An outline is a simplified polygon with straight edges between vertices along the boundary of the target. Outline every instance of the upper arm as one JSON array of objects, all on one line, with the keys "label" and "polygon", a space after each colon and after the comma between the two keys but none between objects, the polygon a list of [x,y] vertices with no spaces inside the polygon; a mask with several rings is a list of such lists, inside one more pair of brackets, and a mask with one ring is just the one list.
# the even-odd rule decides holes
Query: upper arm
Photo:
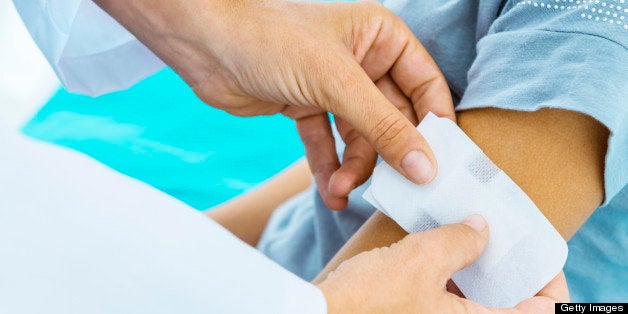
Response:
[{"label": "upper arm", "polygon": [[565,239],[569,239],[599,205],[603,202],[604,192],[604,159],[606,152],[606,145],[609,134],[606,128],[594,119],[585,115],[569,111],[552,109],[544,109],[534,112],[525,112],[488,108],[465,111],[459,114],[458,123],[465,132],[485,153],[493,162],[512,178],[531,199]]},{"label": "upper arm", "polygon": [[[569,239],[602,202],[604,193],[603,176],[608,130],[600,123],[585,115],[565,110],[545,109],[534,112],[515,111],[492,108],[467,110],[458,114],[458,123],[465,132],[485,153],[493,162],[512,178],[531,199],[565,239]],[[377,211],[356,233],[332,260],[317,279],[325,278],[327,272],[334,269],[343,261],[361,252],[375,248],[390,245],[408,234],[389,218]]]}]

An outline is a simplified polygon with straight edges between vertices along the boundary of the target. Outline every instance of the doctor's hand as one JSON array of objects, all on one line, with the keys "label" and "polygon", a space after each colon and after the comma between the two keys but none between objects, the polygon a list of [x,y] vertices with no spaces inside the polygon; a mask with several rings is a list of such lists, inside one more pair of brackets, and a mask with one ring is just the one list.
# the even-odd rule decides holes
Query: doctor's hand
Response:
[{"label": "doctor's hand", "polygon": [[447,291],[446,286],[453,274],[471,264],[480,256],[488,241],[489,229],[484,218],[475,214],[459,224],[446,225],[430,231],[409,235],[389,247],[380,248],[359,254],[344,262],[323,281],[318,285],[327,299],[329,313],[554,313],[554,302],[570,302],[565,278],[562,272],[534,297],[523,301],[513,309],[500,309],[484,307],[474,302]]},{"label": "doctor's hand", "polygon": [[[437,166],[431,150],[413,125],[428,112],[455,119],[450,93],[445,80],[435,63],[404,22],[378,3],[369,1],[346,3],[312,3],[292,1],[196,0],[180,1],[158,0],[95,0],[98,4],[116,19],[177,72],[193,89],[198,97],[212,106],[240,116],[267,115],[281,113],[296,120],[298,131],[305,145],[307,157],[325,203],[334,210],[346,207],[348,192],[368,179],[375,165],[377,151],[392,167],[419,185],[431,181],[436,174]],[[342,164],[338,161],[327,112],[333,113],[341,135],[347,145]]]}]

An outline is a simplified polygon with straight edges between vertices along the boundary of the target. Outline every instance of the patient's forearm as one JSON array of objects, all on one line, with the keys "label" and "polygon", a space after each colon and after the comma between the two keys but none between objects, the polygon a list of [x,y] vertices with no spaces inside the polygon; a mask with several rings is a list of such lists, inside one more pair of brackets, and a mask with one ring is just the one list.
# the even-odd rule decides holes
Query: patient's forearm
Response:
[{"label": "patient's forearm", "polygon": [[[589,117],[577,113],[561,110],[545,109],[535,112],[522,112],[488,108],[461,112],[458,117],[459,125],[476,144],[481,147],[488,156],[522,188],[565,239],[569,239],[578,229],[603,200],[603,173],[608,131],[600,123]],[[383,214],[376,212],[355,234],[330,262],[315,281],[322,280],[343,261],[359,253],[396,242],[406,235],[405,231]]]},{"label": "patient's forearm", "polygon": [[311,173],[308,165],[305,160],[301,160],[269,180],[254,190],[250,192],[208,211],[207,216],[213,219],[245,242],[252,246],[256,245],[271,215],[278,206],[293,196],[303,191],[309,187],[311,183]]}]

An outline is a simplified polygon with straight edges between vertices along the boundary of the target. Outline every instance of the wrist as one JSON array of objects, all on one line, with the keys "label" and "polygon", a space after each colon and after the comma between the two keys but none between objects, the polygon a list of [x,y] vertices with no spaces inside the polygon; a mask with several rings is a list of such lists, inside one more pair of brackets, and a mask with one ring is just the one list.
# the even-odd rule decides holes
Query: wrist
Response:
[{"label": "wrist", "polygon": [[[99,6],[128,30],[141,40],[147,37],[162,37],[175,36],[185,34],[183,31],[188,31],[199,17],[211,17],[211,19],[203,19],[211,21],[219,21],[223,18],[226,7],[225,1],[221,0],[209,1],[197,1],[191,0],[183,2],[179,2],[163,0],[134,0],[128,1],[106,0],[92,0]],[[207,27],[212,25],[202,25]]]},{"label": "wrist", "polygon": [[245,6],[241,0],[232,0],[230,6],[226,0],[188,0],[183,2],[163,0],[131,0],[127,1],[107,0],[95,0],[93,1],[122,25],[164,62],[170,66],[192,87],[204,79],[204,70],[217,67],[212,61],[218,60],[217,56],[225,53],[219,49],[227,42],[225,35],[233,36],[236,18],[240,18]]}]

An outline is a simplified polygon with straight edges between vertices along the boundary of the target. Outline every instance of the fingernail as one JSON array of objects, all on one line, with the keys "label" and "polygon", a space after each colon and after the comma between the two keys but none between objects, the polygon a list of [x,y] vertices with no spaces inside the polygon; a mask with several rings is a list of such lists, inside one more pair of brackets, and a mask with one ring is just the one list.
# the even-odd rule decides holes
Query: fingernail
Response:
[{"label": "fingernail", "polygon": [[487,227],[487,223],[485,219],[481,216],[476,214],[468,217],[462,222],[463,224],[467,225],[475,230],[480,233],[481,232]]},{"label": "fingernail", "polygon": [[435,169],[431,162],[428,158],[423,152],[419,151],[411,151],[404,157],[401,163],[401,167],[405,172],[415,183],[422,184],[429,183],[427,182],[431,181],[435,174]]}]

